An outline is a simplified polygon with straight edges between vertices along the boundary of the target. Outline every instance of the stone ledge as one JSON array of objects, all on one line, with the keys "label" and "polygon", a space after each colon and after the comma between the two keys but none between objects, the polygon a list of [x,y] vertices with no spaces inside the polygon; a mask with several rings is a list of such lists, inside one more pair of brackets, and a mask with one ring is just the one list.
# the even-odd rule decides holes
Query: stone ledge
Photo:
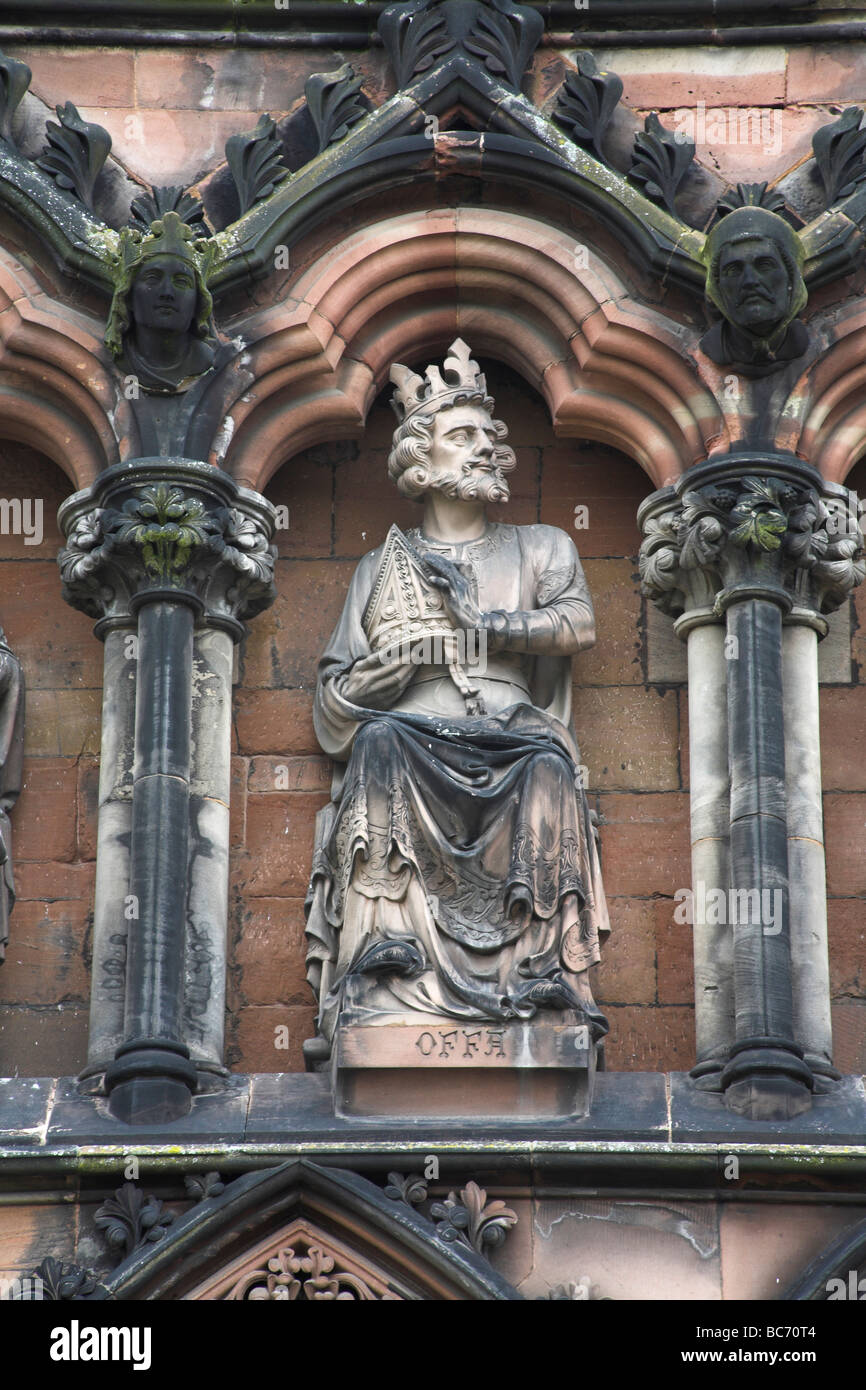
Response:
[{"label": "stone ledge", "polygon": [[600,1160],[599,1179],[606,1165],[658,1160],[702,1170],[704,1180],[713,1180],[726,1153],[738,1152],[760,1167],[766,1153],[804,1163],[836,1154],[866,1173],[866,1094],[861,1076],[844,1077],[832,1095],[816,1096],[811,1112],[784,1126],[749,1122],[726,1111],[720,1096],[696,1090],[685,1073],[599,1073],[591,1116],[554,1122],[381,1121],[335,1117],[326,1076],[283,1073],[228,1077],[226,1090],[196,1097],[190,1115],[170,1125],[131,1128],[110,1117],[104,1097],[81,1094],[76,1079],[0,1078],[0,1169],[41,1160],[62,1168],[117,1165],[125,1152],[187,1162],[192,1154],[212,1155],[213,1162],[245,1167],[297,1153],[331,1154],[353,1162],[401,1153],[484,1153],[485,1160],[528,1161],[552,1171],[559,1165]]}]

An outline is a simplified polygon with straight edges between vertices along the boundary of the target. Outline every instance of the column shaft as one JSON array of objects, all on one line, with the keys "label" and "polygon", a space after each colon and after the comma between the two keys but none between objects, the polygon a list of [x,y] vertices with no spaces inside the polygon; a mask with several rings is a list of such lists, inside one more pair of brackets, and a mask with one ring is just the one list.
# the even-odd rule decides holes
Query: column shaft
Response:
[{"label": "column shaft", "polygon": [[723,1077],[728,1107],[754,1118],[787,1118],[809,1107],[811,1076],[794,1041],[788,893],[787,831],[781,650],[782,612],[777,602],[754,596],[736,600],[728,608],[728,634],[737,657],[728,662],[729,760],[731,779],[731,870],[729,909],[733,920],[736,1015],[736,1042]]},{"label": "column shaft", "polygon": [[832,1036],[827,931],[826,884],[821,782],[818,660],[818,635],[812,622],[796,621],[796,610],[783,633],[783,663],[785,698],[785,746],[790,898],[790,921],[793,987],[794,1034],[814,1072],[832,1080],[838,1076],[832,1064]]},{"label": "column shaft", "polygon": [[697,1062],[691,1074],[712,1086],[725,1063],[734,1038],[733,938],[729,923],[707,923],[707,901],[712,889],[726,890],[729,880],[729,842],[730,838],[725,628],[718,622],[703,622],[688,631],[689,758],[692,880],[694,908],[694,947]]}]

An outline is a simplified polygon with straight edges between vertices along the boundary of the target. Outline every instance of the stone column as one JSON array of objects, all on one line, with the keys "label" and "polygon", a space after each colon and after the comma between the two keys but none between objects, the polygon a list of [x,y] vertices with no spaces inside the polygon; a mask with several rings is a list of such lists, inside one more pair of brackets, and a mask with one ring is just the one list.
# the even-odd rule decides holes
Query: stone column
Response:
[{"label": "stone column", "polygon": [[689,713],[689,762],[693,940],[695,987],[696,1062],[691,1074],[701,1088],[716,1089],[734,1038],[733,942],[726,922],[719,922],[713,908],[719,889],[726,894],[729,876],[729,795],[725,639],[725,624],[713,607],[720,580],[709,567],[682,567],[678,534],[682,508],[672,486],[646,499],[637,516],[646,538],[641,550],[640,564],[643,589],[667,614],[676,615],[674,629],[687,644]]},{"label": "stone column", "polygon": [[[725,457],[691,470],[677,485],[647,499],[640,511],[646,534],[640,560],[645,592],[669,611],[682,610],[681,627],[686,626],[687,592],[697,569],[716,592],[712,610],[725,620],[730,849],[727,889],[727,941],[733,944],[734,1027],[720,1081],[728,1107],[751,1118],[785,1120],[808,1108],[814,1084],[832,1084],[826,933],[826,899],[821,822],[816,629],[821,627],[820,612],[835,608],[865,573],[860,534],[843,489],[825,483],[815,471],[794,456],[754,455]],[[689,679],[712,680],[713,655],[697,655]],[[690,709],[701,710],[699,729],[706,726],[711,691],[690,692]],[[698,770],[713,760],[700,735]],[[728,979],[726,957],[716,972],[724,989]],[[723,1038],[724,1024],[718,1014],[716,1044]],[[695,1076],[705,1070],[700,1054]]]},{"label": "stone column", "polygon": [[97,878],[97,935],[92,1012],[94,1032],[87,1072],[105,1069],[112,1112],[128,1121],[170,1119],[185,1112],[197,1083],[196,1068],[221,1072],[225,976],[232,645],[244,632],[242,619],[265,608],[273,598],[273,510],[266,501],[210,466],[185,460],[152,459],[110,469],[90,489],[67,500],[59,514],[68,543],[60,558],[66,600],[100,619],[96,629],[107,639],[105,712]]}]

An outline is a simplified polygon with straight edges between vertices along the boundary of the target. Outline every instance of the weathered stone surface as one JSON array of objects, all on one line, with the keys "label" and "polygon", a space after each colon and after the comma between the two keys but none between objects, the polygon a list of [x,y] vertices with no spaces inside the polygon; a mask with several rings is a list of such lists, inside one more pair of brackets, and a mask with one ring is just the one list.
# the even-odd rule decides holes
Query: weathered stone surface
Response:
[{"label": "weathered stone surface", "polygon": [[344,463],[337,469],[335,503],[335,553],[340,556],[359,558],[382,543],[392,522],[405,531],[421,523],[421,510],[418,504],[399,496],[387,474],[387,450],[364,450],[360,458],[350,463]]},{"label": "weathered stone surface", "polygon": [[658,998],[661,1004],[688,1005],[694,996],[694,959],[693,928],[688,922],[680,923],[674,920],[674,915],[680,903],[664,900],[658,900],[653,903],[653,911],[657,952]]},{"label": "weathered stone surface", "polygon": [[843,102],[847,104],[866,101],[866,83],[859,48],[854,44],[832,43],[828,44],[795,45],[789,52],[788,59],[786,96],[789,103],[818,103],[824,106]]},{"label": "weathered stone surface", "polygon": [[135,105],[134,56],[130,50],[49,45],[11,45],[4,45],[4,53],[27,63],[33,74],[30,90],[51,108],[68,100],[79,106],[86,104],[131,109]]},{"label": "weathered stone surface", "polygon": [[866,1073],[866,999],[848,999],[834,1002],[832,1006],[832,1020],[835,1066],[845,1074],[854,1074],[862,1076]]},{"label": "weathered stone surface", "polygon": [[48,1255],[71,1262],[74,1258],[78,1213],[72,1204],[38,1204],[4,1204],[0,1209],[0,1277],[13,1278],[17,1275],[26,1276]]},{"label": "weathered stone surface", "polygon": [[606,890],[610,895],[639,896],[656,893],[669,897],[676,888],[690,884],[689,817],[688,795],[681,793],[631,795],[624,793],[606,793],[599,797],[601,811],[603,866]]},{"label": "weathered stone surface", "polygon": [[233,1021],[229,1035],[229,1059],[236,1070],[244,1072],[275,1072],[302,1071],[304,1067],[302,1049],[303,1041],[315,1034],[314,1007],[272,1005],[263,1007],[253,1006],[242,1008]]},{"label": "weathered stone surface", "polygon": [[315,449],[306,451],[278,470],[265,489],[265,495],[277,507],[288,508],[288,526],[278,528],[274,538],[280,557],[324,557],[332,554],[334,461],[329,452]]},{"label": "weathered stone surface", "polygon": [[233,980],[233,989],[238,1002],[233,1008],[280,1004],[309,1006],[312,999],[304,968],[305,949],[303,900],[299,898],[250,898],[240,912],[233,958],[236,976]]},{"label": "weathered stone surface", "polygon": [[858,1219],[859,1214],[846,1207],[785,1204],[784,1220],[779,1220],[778,1209],[754,1203],[727,1201],[720,1208],[720,1226],[722,1269],[722,1297],[727,1300],[776,1300],[811,1261],[843,1231]]},{"label": "weathered stone surface", "polygon": [[866,768],[861,758],[852,756],[852,750],[862,748],[866,739],[866,708],[861,687],[855,687],[848,689],[829,688],[822,691],[820,702],[821,744],[821,771],[823,787],[826,793],[866,790]]},{"label": "weathered stone surface", "polygon": [[262,793],[287,791],[298,792],[328,792],[332,777],[332,761],[324,756],[284,757],[255,757],[250,760],[248,789],[252,793]]},{"label": "weathered stone surface", "polygon": [[[807,109],[781,109],[763,102],[759,105],[745,107],[730,105],[709,106],[703,113],[703,125],[697,118],[688,133],[696,139],[696,158],[699,164],[717,172],[730,184],[774,180],[810,153],[813,133],[826,122],[826,112]],[[642,118],[650,112],[642,109],[636,113]]]},{"label": "weathered stone surface", "polygon": [[692,1007],[658,1006],[633,1006],[611,1007],[608,1003],[606,1010],[612,1031],[605,1043],[608,1069],[616,1071],[664,1070],[673,1063],[677,1070],[687,1070],[694,1062],[694,1012]]},{"label": "weathered stone surface", "polygon": [[829,956],[831,992],[834,997],[863,995],[866,991],[866,906],[862,898],[831,898],[827,903],[828,919]]},{"label": "weathered stone surface", "polygon": [[863,852],[866,841],[866,795],[831,793],[823,797],[825,838],[827,861],[827,887],[830,894],[844,896],[866,893],[866,857]]},{"label": "weathered stone surface", "polygon": [[53,1004],[44,1006],[24,1005],[0,1005],[0,1074],[16,1073],[21,1076],[54,1076],[75,1074],[84,1066],[87,1055],[88,1009],[84,1004]]},{"label": "weathered stone surface", "polygon": [[642,1203],[639,1211],[624,1201],[601,1198],[546,1195],[537,1203],[534,1279],[544,1275],[548,1284],[562,1283],[565,1269],[568,1280],[577,1283],[586,1278],[593,1298],[622,1300],[718,1300],[720,1296],[720,1270],[717,1210],[707,1204],[665,1200]]},{"label": "weathered stone surface", "polygon": [[699,99],[708,106],[725,105],[729,106],[776,105],[784,103],[787,52],[780,44],[749,48],[725,45],[722,49],[698,46],[600,49],[594,53],[599,68],[616,72],[623,82],[623,104],[633,108],[649,108],[669,110],[674,107],[693,108]]},{"label": "weathered stone surface", "polygon": [[588,766],[587,785],[590,790],[664,791],[679,789],[679,717],[676,691],[659,691],[636,687],[588,687],[575,688],[573,708],[583,762]]},{"label": "weathered stone surface", "polygon": [[281,792],[270,794],[249,794],[247,805],[247,832],[246,853],[243,862],[236,862],[235,873],[251,897],[276,896],[303,897],[306,892],[312,855],[315,815],[328,798],[327,794]]},{"label": "weathered stone surface", "polygon": [[279,560],[276,567],[277,598],[275,604],[257,619],[248,638],[244,664],[244,683],[246,687],[302,686],[313,688],[319,655],[338,618],[354,566],[350,562],[327,560]]},{"label": "weathered stone surface", "polygon": [[247,755],[284,753],[295,754],[320,754],[312,721],[312,689],[300,688],[296,689],[243,689],[237,692],[235,703],[235,718],[240,752]]},{"label": "weathered stone surface", "polygon": [[77,773],[76,760],[67,758],[40,758],[25,761],[23,790],[15,811],[15,862],[27,860],[72,861],[76,856],[76,818],[74,814]]},{"label": "weathered stone surface", "polygon": [[138,108],[128,112],[124,108],[100,106],[88,101],[78,108],[84,120],[102,125],[112,137],[112,153],[134,177],[149,181],[155,170],[159,170],[159,182],[169,185],[192,185],[224,160],[224,145],[229,136],[255,128],[259,110],[214,111],[202,110]]},{"label": "weathered stone surface", "polygon": [[327,67],[333,56],[327,51],[293,52],[288,63],[284,51],[259,48],[220,48],[208,47],[178,49],[150,47],[139,49],[135,55],[136,99],[141,106],[210,111],[288,111],[302,98],[306,77]]},{"label": "weathered stone surface", "polygon": [[10,938],[5,965],[0,973],[0,1003],[23,1005],[54,1005],[60,1002],[86,1002],[89,993],[88,946],[90,915],[88,904],[82,901],[61,900],[54,902],[23,901],[16,903],[10,925]]},{"label": "weathered stone surface", "polygon": [[242,757],[232,757],[231,762],[230,836],[230,850],[241,849],[245,846],[246,824],[246,802],[249,759]]},{"label": "weathered stone surface", "polygon": [[602,962],[594,971],[594,995],[602,1006],[608,999],[618,1004],[652,1004],[656,1002],[656,944],[655,935],[657,904],[654,900],[608,896],[608,910],[611,922],[611,934],[605,945]]},{"label": "weathered stone surface", "polygon": [[[582,559],[637,555],[641,539],[635,518],[638,505],[649,490],[648,480],[638,465],[615,451],[575,442],[571,444],[559,443],[544,450],[541,490],[541,521],[564,529],[572,535]],[[586,513],[575,509],[586,507]]]},{"label": "weathered stone surface", "polygon": [[92,636],[92,621],[63,603],[60,593],[60,580],[54,560],[44,560],[0,564],[0,591],[2,595],[2,621],[9,641],[24,669],[29,689],[99,690],[102,682],[102,649]]},{"label": "weathered stone surface", "polygon": [[[635,563],[627,559],[590,559],[583,566],[593,599],[596,616],[597,642],[595,647],[577,655],[574,667],[576,680],[582,685],[631,685],[642,683],[640,622],[641,616],[641,599],[638,588]],[[573,532],[579,551],[581,534]]]},{"label": "weathered stone surface", "polygon": [[18,902],[33,900],[41,903],[59,900],[67,900],[89,902],[92,898],[95,865],[91,862],[83,863],[24,862],[16,866],[16,896]]},{"label": "weathered stone surface", "polygon": [[77,857],[84,861],[96,859],[97,849],[99,774],[99,762],[94,758],[81,758],[78,763],[78,773],[76,794],[77,806]]},{"label": "weathered stone surface", "polygon": [[100,730],[102,706],[101,690],[54,690],[36,689],[28,692],[25,738],[25,754],[31,757],[59,755],[78,756],[84,754],[98,754],[100,746]]}]

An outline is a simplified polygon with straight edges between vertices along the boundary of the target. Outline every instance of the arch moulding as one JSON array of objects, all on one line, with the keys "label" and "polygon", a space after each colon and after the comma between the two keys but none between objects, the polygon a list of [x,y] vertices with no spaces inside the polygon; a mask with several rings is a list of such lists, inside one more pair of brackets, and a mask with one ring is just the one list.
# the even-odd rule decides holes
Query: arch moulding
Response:
[{"label": "arch moulding", "polygon": [[279,467],[301,449],[338,437],[356,437],[394,361],[415,362],[461,335],[478,355],[495,357],[515,369],[544,396],[558,435],[591,439],[614,446],[641,464],[656,488],[673,481],[718,443],[725,430],[718,406],[686,357],[695,333],[635,301],[621,276],[593,249],[579,246],[571,235],[529,216],[497,210],[456,209],[396,216],[356,232],[304,271],[281,302],[227,328],[246,341],[247,386],[230,403],[231,443],[221,464],[243,484],[261,490]]}]

